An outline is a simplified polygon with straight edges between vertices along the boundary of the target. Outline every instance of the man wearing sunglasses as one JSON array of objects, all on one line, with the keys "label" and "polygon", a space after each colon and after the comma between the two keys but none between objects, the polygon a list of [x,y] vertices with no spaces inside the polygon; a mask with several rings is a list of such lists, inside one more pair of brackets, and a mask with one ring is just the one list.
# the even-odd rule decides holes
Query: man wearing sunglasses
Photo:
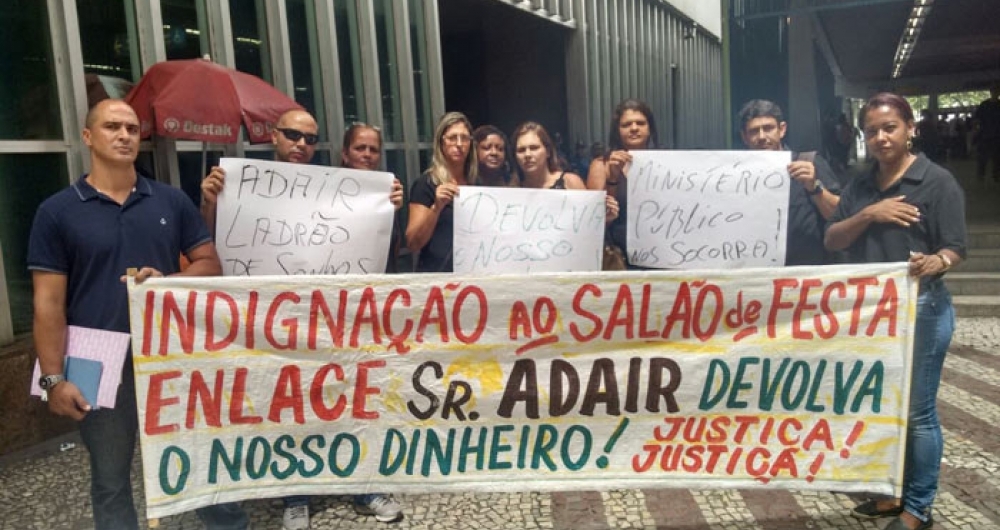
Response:
[{"label": "man wearing sunglasses", "polygon": [[[312,115],[305,111],[296,109],[288,111],[281,116],[272,132],[272,141],[275,147],[275,159],[280,162],[308,164],[312,160],[318,140],[318,125]],[[401,507],[393,497],[382,494],[355,495],[355,508],[359,513],[373,515],[379,522],[395,522],[403,518]],[[201,212],[214,237],[218,194],[224,189],[225,171],[220,167],[213,167],[211,172],[202,182],[202,199]],[[305,496],[284,497],[283,530],[305,530],[309,528],[309,498]],[[402,203],[402,188],[396,180],[390,200],[398,211]],[[359,163],[357,169],[376,169]],[[381,137],[379,136],[379,151],[381,148]],[[353,125],[348,134],[352,133]],[[374,164],[378,164],[377,157]]]},{"label": "man wearing sunglasses", "polygon": [[[308,164],[312,159],[319,139],[317,123],[311,114],[304,110],[295,109],[283,113],[272,132],[272,142],[275,147],[275,160],[283,162]],[[224,186],[225,172],[221,167],[215,166],[202,182],[202,196],[201,213],[213,236],[215,235],[217,199]]]}]

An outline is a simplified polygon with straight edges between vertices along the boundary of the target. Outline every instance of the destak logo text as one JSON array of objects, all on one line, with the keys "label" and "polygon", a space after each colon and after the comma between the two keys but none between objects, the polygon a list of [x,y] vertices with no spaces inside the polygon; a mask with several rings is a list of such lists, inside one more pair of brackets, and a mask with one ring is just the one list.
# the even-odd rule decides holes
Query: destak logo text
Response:
[{"label": "destak logo text", "polygon": [[232,136],[232,127],[228,124],[197,123],[189,120],[181,122],[175,118],[166,118],[163,122],[164,129],[169,133],[175,133],[179,132],[199,134],[208,136],[227,137]]}]

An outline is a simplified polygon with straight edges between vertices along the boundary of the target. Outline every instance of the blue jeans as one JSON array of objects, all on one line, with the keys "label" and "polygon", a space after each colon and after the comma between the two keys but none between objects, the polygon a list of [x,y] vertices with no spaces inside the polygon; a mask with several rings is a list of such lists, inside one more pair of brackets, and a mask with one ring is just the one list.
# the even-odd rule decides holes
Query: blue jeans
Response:
[{"label": "blue jeans", "polygon": [[931,508],[936,495],[943,448],[943,436],[937,412],[936,399],[940,383],[943,365],[955,326],[955,315],[950,294],[942,281],[938,280],[921,286],[917,304],[910,400],[903,485],[903,509],[925,522],[930,518]]},{"label": "blue jeans", "polygon": [[[88,413],[79,425],[81,437],[90,454],[91,480],[91,496],[95,529],[100,530],[138,529],[137,514],[134,503],[130,477],[131,465],[134,453],[138,424],[132,363],[130,358],[123,367],[122,380],[117,392],[115,409],[102,408]],[[207,528],[214,530],[242,530],[248,527],[248,518],[240,506],[234,503],[227,503],[198,509],[197,513]]]}]

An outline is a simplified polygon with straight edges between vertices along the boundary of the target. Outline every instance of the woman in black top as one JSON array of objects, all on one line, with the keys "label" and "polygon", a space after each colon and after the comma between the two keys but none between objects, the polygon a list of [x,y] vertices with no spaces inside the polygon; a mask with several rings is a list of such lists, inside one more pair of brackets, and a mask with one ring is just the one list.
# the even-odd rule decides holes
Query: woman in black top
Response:
[{"label": "woman in black top", "polygon": [[478,161],[478,172],[481,185],[499,187],[518,186],[518,178],[511,167],[512,157],[510,153],[509,145],[506,135],[499,129],[492,125],[483,125],[476,128],[472,135]]},{"label": "woman in black top", "polygon": [[517,162],[517,171],[521,187],[528,188],[567,189],[587,189],[582,179],[574,173],[567,172],[562,168],[551,138],[543,126],[534,122],[525,122],[518,126],[512,135],[512,142],[515,147],[515,155]]},{"label": "woman in black top", "polygon": [[475,150],[472,146],[472,125],[463,113],[449,112],[442,117],[435,130],[432,160],[430,167],[412,184],[409,211],[409,219],[405,235],[408,248],[413,252],[420,252],[416,272],[451,272],[453,268],[452,260],[453,250],[453,200],[458,194],[460,186],[478,184],[478,164]]},{"label": "woman in black top", "polygon": [[857,178],[845,189],[825,235],[825,247],[832,251],[846,250],[852,262],[908,262],[911,275],[920,279],[915,329],[902,498],[867,501],[854,508],[854,514],[863,517],[899,516],[885,528],[891,530],[930,529],[933,525],[931,507],[936,494],[943,447],[942,433],[936,409],[936,399],[943,365],[954,327],[954,311],[949,293],[942,279],[944,274],[964,257],[966,250],[966,231],[963,193],[952,174],[924,157],[911,152],[915,127],[912,109],[904,98],[883,92],[870,99],[862,112],[866,145],[876,163],[868,174]]},{"label": "woman in black top", "polygon": [[615,198],[620,206],[620,213],[615,221],[609,225],[607,236],[610,242],[623,250],[627,262],[628,256],[626,244],[627,200],[627,184],[625,177],[632,160],[630,150],[656,149],[658,142],[656,122],[650,107],[644,102],[634,99],[626,99],[615,108],[610,121],[609,142],[609,150],[603,157],[595,158],[592,162],[588,173],[587,188],[594,190],[606,190],[609,195]]}]

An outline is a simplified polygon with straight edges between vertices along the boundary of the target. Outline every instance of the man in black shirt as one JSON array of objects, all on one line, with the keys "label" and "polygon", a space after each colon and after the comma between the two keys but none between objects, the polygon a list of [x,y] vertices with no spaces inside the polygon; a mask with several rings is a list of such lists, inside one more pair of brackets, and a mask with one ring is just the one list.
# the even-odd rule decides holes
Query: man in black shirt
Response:
[{"label": "man in black shirt", "polygon": [[[823,235],[825,223],[833,214],[839,202],[839,183],[830,165],[815,152],[792,153],[793,160],[787,167],[790,176],[788,228],[785,265],[821,265],[829,262],[829,256],[823,245]],[[787,129],[780,107],[771,101],[757,99],[747,102],[739,113],[742,140],[748,148],[758,150],[789,150],[783,142]]]}]

